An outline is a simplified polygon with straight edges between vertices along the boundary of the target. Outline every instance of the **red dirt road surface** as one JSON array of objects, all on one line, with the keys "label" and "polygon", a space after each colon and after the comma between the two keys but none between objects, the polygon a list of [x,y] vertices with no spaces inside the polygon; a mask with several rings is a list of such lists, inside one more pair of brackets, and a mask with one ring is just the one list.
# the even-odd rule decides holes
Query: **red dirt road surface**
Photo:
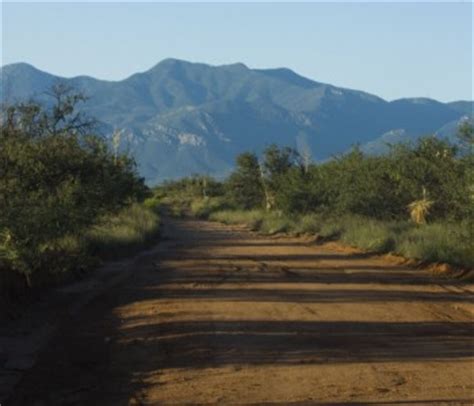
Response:
[{"label": "red dirt road surface", "polygon": [[202,221],[165,219],[163,238],[157,249],[133,262],[130,275],[93,300],[59,327],[54,337],[41,352],[34,367],[26,372],[11,398],[1,405],[129,405],[202,404],[289,405],[334,404],[428,404],[465,405],[474,404],[472,301],[472,286],[445,283],[423,271],[409,268],[393,259],[367,255],[328,244],[316,245],[301,238],[262,237],[241,229]]}]

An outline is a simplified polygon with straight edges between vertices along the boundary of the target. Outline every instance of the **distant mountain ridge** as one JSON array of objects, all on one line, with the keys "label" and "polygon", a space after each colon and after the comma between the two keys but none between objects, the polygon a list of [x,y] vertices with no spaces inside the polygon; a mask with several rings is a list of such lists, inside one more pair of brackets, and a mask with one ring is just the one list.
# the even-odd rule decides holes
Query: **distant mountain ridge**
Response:
[{"label": "distant mountain ridge", "polygon": [[304,145],[311,150],[314,159],[321,160],[345,151],[356,143],[363,145],[370,143],[370,151],[376,153],[391,132],[403,132],[403,139],[411,139],[426,134],[434,134],[442,128],[455,132],[452,124],[472,115],[473,102],[464,101],[444,103],[425,98],[402,99],[389,102],[379,97],[364,92],[342,88],[314,81],[285,68],[271,69],[251,69],[240,63],[217,66],[171,59],[165,59],[147,71],[134,74],[121,81],[105,81],[86,76],[63,78],[43,72],[25,63],[7,65],[1,68],[0,85],[2,101],[11,102],[33,98],[42,99],[44,92],[60,79],[91,97],[83,109],[102,123],[106,133],[110,134],[116,129],[123,130],[122,147],[128,149],[136,158],[140,171],[151,185],[163,180],[198,173],[223,176],[231,170],[235,155],[245,150],[259,151],[270,143],[293,146]]}]

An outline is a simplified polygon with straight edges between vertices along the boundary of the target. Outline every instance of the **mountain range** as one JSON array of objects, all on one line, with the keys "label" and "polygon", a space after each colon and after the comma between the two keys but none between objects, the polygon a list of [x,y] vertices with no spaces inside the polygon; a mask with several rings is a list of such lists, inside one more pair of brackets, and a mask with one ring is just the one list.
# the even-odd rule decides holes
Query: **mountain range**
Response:
[{"label": "mountain range", "polygon": [[151,185],[170,179],[198,173],[222,177],[231,170],[235,156],[242,151],[261,151],[267,144],[276,143],[310,151],[314,160],[325,160],[358,144],[368,153],[383,153],[389,143],[411,140],[430,134],[453,139],[460,121],[473,118],[473,101],[463,101],[445,103],[425,98],[410,98],[388,101],[365,92],[342,88],[314,81],[285,68],[273,69],[251,69],[241,63],[217,66],[171,59],[165,59],[146,72],[137,73],[121,81],[105,81],[86,76],[64,78],[41,71],[25,63],[6,65],[0,71],[0,99],[8,103],[35,98],[41,100],[45,93],[55,82],[62,81],[90,97],[84,107],[86,113],[98,119],[106,136],[121,130],[121,148],[130,152],[137,160],[139,171]]}]

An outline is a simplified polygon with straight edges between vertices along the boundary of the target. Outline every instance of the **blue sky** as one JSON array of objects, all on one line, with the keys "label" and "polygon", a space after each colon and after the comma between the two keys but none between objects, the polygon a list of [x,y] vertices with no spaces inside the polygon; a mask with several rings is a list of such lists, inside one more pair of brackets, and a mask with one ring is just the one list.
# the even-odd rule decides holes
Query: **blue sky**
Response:
[{"label": "blue sky", "polygon": [[67,77],[85,74],[103,79],[116,80],[122,79],[137,71],[145,71],[164,58],[170,57],[214,64],[242,62],[251,67],[260,68],[285,66],[315,80],[370,92],[390,100],[402,97],[424,96],[446,101],[473,98],[473,78],[472,31],[473,7],[472,2],[452,3],[401,3],[222,3],[65,3],[33,3],[3,2],[2,7],[2,63],[28,62],[43,70]]}]

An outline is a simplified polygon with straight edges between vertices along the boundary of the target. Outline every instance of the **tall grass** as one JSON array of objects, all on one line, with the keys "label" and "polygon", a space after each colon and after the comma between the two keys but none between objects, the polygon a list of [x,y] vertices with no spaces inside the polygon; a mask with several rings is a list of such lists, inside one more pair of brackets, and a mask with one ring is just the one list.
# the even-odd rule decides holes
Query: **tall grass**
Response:
[{"label": "tall grass", "polygon": [[265,213],[263,210],[255,209],[257,210],[224,210],[211,213],[209,217],[210,220],[221,222],[227,224],[243,224],[247,225],[250,229],[255,230],[259,230],[261,226]]},{"label": "tall grass", "polygon": [[228,209],[228,204],[220,197],[213,197],[211,198],[204,198],[194,199],[190,201],[189,208],[190,214],[196,217],[201,218],[208,218],[212,212]]},{"label": "tall grass", "polygon": [[295,221],[290,217],[285,215],[280,212],[269,212],[264,215],[260,226],[260,230],[265,233],[270,235],[280,233],[289,233],[295,231]]},{"label": "tall grass", "polygon": [[353,218],[347,218],[347,224],[341,236],[341,241],[347,244],[361,248],[372,252],[381,253],[389,252],[395,249],[397,235],[393,228],[393,224],[359,217],[355,217]]},{"label": "tall grass", "polygon": [[320,214],[308,214],[306,215],[302,215],[295,224],[295,232],[303,234],[318,234],[321,230],[321,226],[323,222],[322,215]]},{"label": "tall grass", "polygon": [[158,234],[160,220],[156,210],[152,208],[154,204],[147,202],[144,204],[134,204],[124,209],[115,215],[106,216],[86,233],[86,243],[91,252],[103,258],[116,258],[131,254],[147,243]]},{"label": "tall grass", "polygon": [[406,232],[399,241],[396,248],[399,253],[406,257],[419,259],[431,262],[444,262],[470,268],[474,268],[474,252],[472,240],[472,225],[467,222],[453,224],[451,223],[436,223],[428,224],[418,227],[413,227]]}]

